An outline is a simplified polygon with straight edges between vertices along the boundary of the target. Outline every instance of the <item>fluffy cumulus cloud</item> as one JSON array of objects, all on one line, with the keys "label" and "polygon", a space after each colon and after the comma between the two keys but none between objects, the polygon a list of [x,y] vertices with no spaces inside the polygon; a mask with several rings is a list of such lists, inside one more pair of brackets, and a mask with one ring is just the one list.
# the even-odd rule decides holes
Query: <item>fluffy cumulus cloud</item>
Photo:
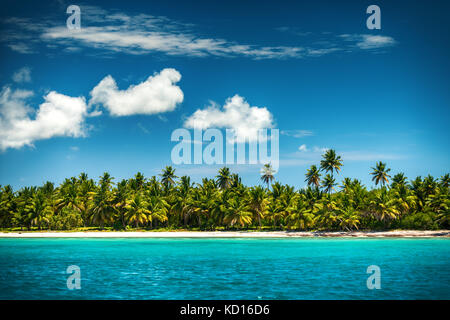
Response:
[{"label": "fluffy cumulus cloud", "polygon": [[25,145],[32,146],[34,141],[44,139],[60,136],[79,137],[85,135],[84,123],[84,119],[87,113],[87,106],[84,97],[70,97],[53,91],[44,96],[44,101],[36,111],[28,105],[27,100],[34,94],[30,91],[22,90],[13,90],[8,87],[4,87],[0,93],[0,150],[4,150],[8,148],[19,148]]},{"label": "fluffy cumulus cloud", "polygon": [[94,105],[99,104],[103,105],[109,112],[112,116],[126,116],[136,114],[147,114],[147,115],[173,111],[179,103],[183,101],[184,96],[182,90],[175,84],[181,80],[181,74],[175,69],[168,68],[151,76],[145,81],[137,85],[133,85],[125,90],[119,90],[117,84],[112,76],[105,77],[91,92],[91,97],[90,104]]},{"label": "fluffy cumulus cloud", "polygon": [[240,142],[244,142],[246,138],[252,141],[258,137],[258,130],[271,128],[274,126],[272,113],[265,107],[250,106],[243,97],[236,95],[227,99],[223,108],[214,104],[204,109],[200,109],[196,111],[189,117],[185,121],[184,126],[188,128],[196,128],[200,129],[215,128],[228,128],[235,130],[236,141]]},{"label": "fluffy cumulus cloud", "polygon": [[[27,145],[32,146],[34,141],[60,136],[73,137],[86,136],[85,117],[100,115],[101,111],[100,107],[107,109],[112,116],[125,116],[135,114],[157,114],[174,110],[178,104],[182,102],[184,97],[181,89],[175,85],[182,77],[176,69],[163,69],[160,73],[156,73],[140,84],[131,86],[125,90],[119,90],[115,81],[111,76],[105,77],[91,92],[91,99],[88,105],[84,97],[72,97],[53,91],[44,96],[44,102],[37,108],[33,108],[28,104],[29,100],[33,95],[32,91],[18,89],[14,90],[7,86],[0,91],[0,150],[3,151],[9,148],[20,148]],[[13,75],[13,80],[19,83],[30,81],[30,69],[22,68]],[[89,112],[91,105],[98,105],[97,109]]]}]

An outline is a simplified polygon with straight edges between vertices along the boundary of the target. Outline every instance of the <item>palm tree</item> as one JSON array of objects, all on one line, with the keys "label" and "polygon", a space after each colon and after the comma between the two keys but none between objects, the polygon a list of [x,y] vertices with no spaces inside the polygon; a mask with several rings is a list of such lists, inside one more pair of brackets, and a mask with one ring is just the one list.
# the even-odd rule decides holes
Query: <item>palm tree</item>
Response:
[{"label": "palm tree", "polygon": [[390,198],[386,188],[382,188],[384,189],[375,190],[372,200],[370,201],[369,208],[370,212],[374,215],[376,219],[385,223],[389,225],[391,221],[397,218],[400,213],[395,204],[395,199]]},{"label": "palm tree", "polygon": [[322,170],[326,172],[331,172],[331,176],[333,176],[334,170],[337,174],[338,173],[343,165],[343,162],[340,156],[337,156],[335,150],[333,149],[328,149],[322,157],[323,158],[320,163],[321,169]]},{"label": "palm tree", "polygon": [[100,179],[99,183],[102,190],[109,191],[112,183],[112,179],[113,181],[114,177],[110,177],[112,176],[107,172],[104,172],[104,173],[100,178]]},{"label": "palm tree", "polygon": [[137,172],[134,177],[134,179],[131,179],[129,183],[132,190],[136,191],[134,192],[140,191],[144,188],[145,180],[146,180],[144,176],[141,172]]},{"label": "palm tree", "polygon": [[114,206],[112,202],[112,196],[110,191],[104,189],[107,185],[105,182],[100,188],[100,189],[93,193],[93,203],[91,211],[91,220],[93,224],[98,224],[102,230],[105,223],[111,222],[114,211]]},{"label": "palm tree", "polygon": [[325,192],[329,194],[330,195],[332,190],[334,190],[334,186],[336,186],[336,184],[335,180],[332,175],[328,174],[327,174],[323,180],[322,185],[323,189],[324,187]]},{"label": "palm tree", "polygon": [[354,229],[358,229],[358,227],[360,223],[360,216],[357,210],[356,210],[351,207],[347,207],[345,208],[340,210],[338,218],[340,227],[345,230],[350,231]]},{"label": "palm tree", "polygon": [[77,188],[77,194],[76,205],[77,209],[81,214],[83,221],[84,226],[86,226],[88,221],[89,211],[91,207],[92,203],[92,196],[95,190],[95,184],[93,180],[87,178],[87,175],[80,175],[79,184]]},{"label": "palm tree", "polygon": [[257,217],[259,225],[259,229],[261,230],[261,221],[264,217],[267,212],[267,207],[268,200],[266,196],[265,192],[263,188],[259,186],[255,186],[257,187],[250,188],[249,197],[249,207],[251,212]]},{"label": "palm tree", "polygon": [[441,177],[440,182],[440,183],[442,187],[443,188],[448,189],[450,184],[450,176],[449,174],[445,174],[445,175]]},{"label": "palm tree", "polygon": [[272,167],[270,163],[266,164],[265,164],[261,170],[261,180],[265,183],[267,184],[267,188],[269,188],[269,184],[271,183],[274,178],[275,171]]},{"label": "palm tree", "polygon": [[173,209],[174,209],[179,219],[178,221],[182,221],[184,226],[187,226],[188,219],[192,214],[193,210],[192,203],[192,184],[189,176],[182,176],[179,183],[178,187],[174,195],[173,205]]},{"label": "palm tree", "polygon": [[40,231],[43,222],[48,222],[47,214],[52,213],[50,211],[43,192],[36,192],[32,197],[30,203],[26,205],[26,211],[28,215],[28,218],[31,224],[37,226]]},{"label": "palm tree", "polygon": [[370,174],[373,175],[372,180],[376,182],[375,183],[377,186],[379,182],[384,187],[385,183],[389,184],[389,181],[390,175],[387,173],[392,169],[386,168],[386,163],[384,163],[380,161],[376,163],[376,167],[372,167],[373,172]]},{"label": "palm tree", "polygon": [[168,220],[167,214],[169,205],[168,204],[162,197],[152,196],[150,196],[148,200],[148,207],[147,207],[149,211],[148,218],[149,223],[150,221],[150,227],[153,228],[153,222],[155,221],[164,222]]},{"label": "palm tree", "polygon": [[9,185],[6,186],[0,189],[1,190],[0,197],[0,225],[5,227],[12,224],[12,220],[14,216],[14,213],[17,209],[17,201],[14,195],[13,188]]},{"label": "palm tree", "polygon": [[224,222],[229,226],[233,227],[238,224],[242,228],[251,224],[252,220],[252,214],[249,209],[249,208],[244,202],[236,198],[231,198],[227,203],[225,209],[225,213]]},{"label": "palm tree", "polygon": [[294,204],[293,209],[291,213],[288,217],[288,223],[290,227],[294,227],[296,229],[305,230],[313,227],[315,223],[315,217],[309,205],[305,195],[301,194],[296,200]]},{"label": "palm tree", "polygon": [[166,166],[161,175],[160,176],[162,177],[161,182],[167,190],[176,183],[174,179],[178,177],[175,174],[175,169],[170,166]]},{"label": "palm tree", "polygon": [[110,226],[127,228],[127,226],[156,228],[160,226],[195,228],[214,230],[218,228],[242,228],[271,226],[276,229],[327,230],[352,230],[360,228],[369,229],[380,226],[400,228],[450,228],[450,205],[449,174],[444,175],[439,180],[429,175],[423,179],[419,177],[409,182],[403,173],[396,174],[392,179],[391,189],[384,186],[390,179],[386,165],[380,161],[374,169],[373,178],[377,186],[369,191],[359,180],[347,178],[343,179],[340,190],[332,194],[336,183],[333,173],[338,172],[343,162],[334,154],[326,152],[319,168],[326,173],[321,181],[318,168],[312,165],[306,174],[307,187],[296,191],[294,187],[273,181],[273,170],[268,163],[262,170],[262,180],[267,186],[246,187],[237,174],[231,174],[226,167],[221,169],[216,179],[203,178],[201,183],[193,184],[188,176],[184,176],[176,183],[174,169],[168,166],[163,172],[161,182],[154,176],[147,180],[139,172],[132,179],[113,184],[111,175],[105,172],[96,183],[83,172],[77,177],[66,178],[58,187],[49,181],[38,187],[24,187],[16,192],[10,186],[0,187],[0,228],[47,228],[52,230],[71,229],[83,226],[103,227]]},{"label": "palm tree", "polygon": [[349,193],[352,188],[353,184],[353,182],[350,178],[346,177],[342,182],[342,184],[341,188],[347,193]]},{"label": "palm tree", "polygon": [[143,198],[140,192],[134,194],[132,199],[128,201],[125,207],[126,211],[126,219],[128,223],[134,223],[137,229],[141,224],[145,224],[148,220],[148,215],[152,213],[148,210],[147,206],[148,206],[147,202]]},{"label": "palm tree", "polygon": [[316,165],[313,165],[307,170],[305,182],[307,182],[308,186],[312,186],[313,184],[317,189],[320,185],[320,173]]},{"label": "palm tree", "polygon": [[407,182],[407,178],[404,173],[400,173],[402,172],[395,174],[394,177],[392,179],[392,188],[396,188],[398,186],[406,186]]},{"label": "palm tree", "polygon": [[124,179],[118,183],[117,186],[116,190],[114,192],[113,200],[114,206],[123,228],[125,229],[126,228],[127,218],[127,213],[128,211],[126,207],[127,205],[127,201],[129,196],[129,192],[127,182],[128,181]]},{"label": "palm tree", "polygon": [[230,170],[228,167],[224,167],[220,169],[218,175],[216,176],[218,185],[222,189],[226,189],[230,186],[231,182]]}]

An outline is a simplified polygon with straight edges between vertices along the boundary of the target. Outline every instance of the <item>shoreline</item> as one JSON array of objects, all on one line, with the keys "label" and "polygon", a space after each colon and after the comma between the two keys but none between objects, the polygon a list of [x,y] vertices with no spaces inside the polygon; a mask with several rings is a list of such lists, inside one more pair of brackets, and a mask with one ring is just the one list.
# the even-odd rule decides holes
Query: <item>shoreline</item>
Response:
[{"label": "shoreline", "polygon": [[392,231],[362,231],[340,232],[329,232],[323,231],[319,232],[299,231],[170,231],[164,232],[142,231],[99,231],[61,232],[57,231],[39,232],[35,231],[13,232],[0,232],[0,238],[334,238],[411,238],[450,238],[450,230],[424,230],[394,230]]}]

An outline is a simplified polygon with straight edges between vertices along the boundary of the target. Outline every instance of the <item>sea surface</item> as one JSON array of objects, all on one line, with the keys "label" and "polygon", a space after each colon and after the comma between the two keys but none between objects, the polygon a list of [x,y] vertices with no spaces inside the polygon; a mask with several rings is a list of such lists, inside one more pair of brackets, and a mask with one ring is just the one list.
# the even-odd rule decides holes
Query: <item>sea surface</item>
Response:
[{"label": "sea surface", "polygon": [[[354,239],[350,238],[264,239],[239,238],[235,239],[169,239],[165,238],[103,239],[72,239],[66,238],[42,239],[0,239],[0,299],[450,299],[450,239]],[[71,274],[65,273],[70,265],[79,266],[81,289],[68,289],[67,280]],[[373,273],[367,274],[367,268],[373,264],[380,268],[380,289],[368,289],[367,280]],[[75,283],[71,277],[69,284]]]}]

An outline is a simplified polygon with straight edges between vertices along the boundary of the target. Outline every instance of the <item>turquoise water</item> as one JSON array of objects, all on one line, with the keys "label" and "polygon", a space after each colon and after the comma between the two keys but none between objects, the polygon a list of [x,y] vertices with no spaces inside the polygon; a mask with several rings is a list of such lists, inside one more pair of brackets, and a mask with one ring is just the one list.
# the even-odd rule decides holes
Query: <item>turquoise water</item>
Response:
[{"label": "turquoise water", "polygon": [[[450,239],[76,239],[60,238],[56,239],[0,239],[0,299],[6,299],[450,299]],[[69,265],[78,265],[81,270],[81,290],[68,290],[66,269]],[[381,270],[381,289],[369,290],[365,283],[370,275],[365,272],[369,265],[378,265]]]}]

